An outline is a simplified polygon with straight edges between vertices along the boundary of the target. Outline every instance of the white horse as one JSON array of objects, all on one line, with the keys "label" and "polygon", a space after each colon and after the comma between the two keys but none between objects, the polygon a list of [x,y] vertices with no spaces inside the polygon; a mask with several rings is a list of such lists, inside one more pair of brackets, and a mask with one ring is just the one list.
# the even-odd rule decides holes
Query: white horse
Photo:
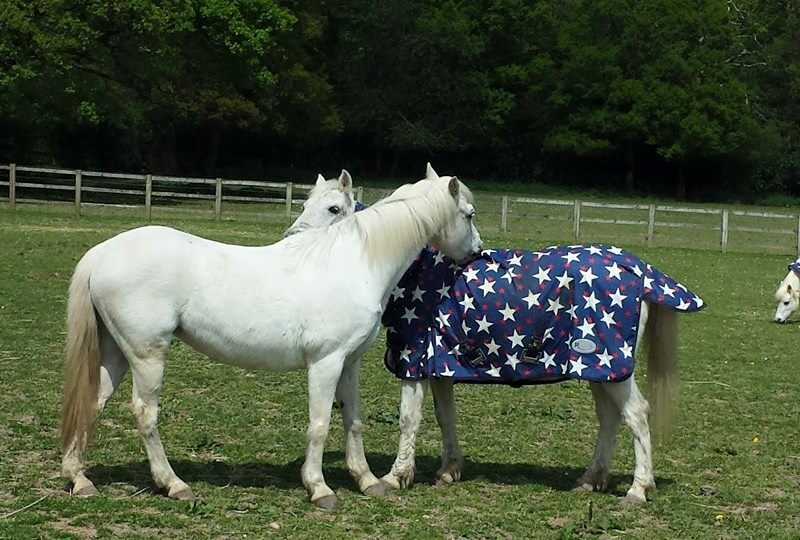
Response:
[{"label": "white horse", "polygon": [[788,318],[800,305],[800,277],[797,272],[800,272],[800,258],[793,263],[788,265],[789,271],[778,287],[775,293],[775,298],[778,303],[774,317],[774,322],[781,323],[785,323]]},{"label": "white horse", "polygon": [[[622,501],[625,506],[644,503],[655,485],[652,463],[651,433],[648,420],[650,405],[641,393],[632,374],[625,381],[610,383],[590,383],[599,423],[599,431],[594,453],[586,470],[576,482],[575,489],[583,491],[603,491],[607,489],[612,460],[616,449],[617,434],[621,421],[625,422],[633,434],[635,465],[633,482]],[[414,480],[416,435],[420,425],[424,395],[429,384],[433,395],[436,418],[442,434],[443,448],[441,466],[437,473],[437,484],[449,484],[460,480],[464,467],[463,454],[459,446],[456,429],[457,415],[452,380],[435,377],[417,381],[401,380],[400,426],[401,432],[397,456],[390,472],[381,479],[395,488],[410,486]],[[676,390],[677,313],[648,301],[642,301],[639,328],[636,338],[636,350],[641,350],[642,338],[646,335],[647,368],[657,432],[660,436],[668,429]],[[310,195],[297,222],[319,227],[328,226],[356,212],[351,191],[352,181],[346,171],[342,171],[346,184],[335,181],[319,182]],[[335,213],[328,211],[333,205],[339,210]]]},{"label": "white horse", "polygon": [[392,289],[420,249],[431,241],[460,261],[481,249],[481,239],[473,223],[469,191],[454,177],[428,176],[426,180],[403,186],[368,210],[330,227],[293,236],[263,248],[222,244],[165,227],[148,226],[124,232],[90,249],[77,265],[69,290],[67,352],[61,426],[62,472],[72,483],[72,494],[87,495],[98,493],[84,472],[83,454],[99,412],[129,369],[133,378],[132,407],[147,454],[155,484],[174,499],[193,499],[192,489],[175,474],[166,457],[157,428],[158,402],[167,350],[173,335],[217,361],[246,368],[274,370],[307,369],[309,393],[308,450],[300,474],[313,502],[326,509],[336,505],[336,497],[323,478],[321,465],[334,397],[339,401],[346,434],[346,458],[349,471],[363,493],[380,495],[386,488],[370,471],[363,451],[358,386],[360,359],[380,331],[380,319]]}]

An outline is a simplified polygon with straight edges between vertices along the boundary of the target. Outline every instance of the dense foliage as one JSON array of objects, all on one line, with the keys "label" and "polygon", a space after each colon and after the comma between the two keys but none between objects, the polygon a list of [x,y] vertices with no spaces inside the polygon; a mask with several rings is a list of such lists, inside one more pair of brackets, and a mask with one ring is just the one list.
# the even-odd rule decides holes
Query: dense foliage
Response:
[{"label": "dense foliage", "polygon": [[208,173],[227,169],[261,174],[282,167],[331,170],[343,165],[364,176],[416,175],[429,158],[464,175],[505,180],[549,180],[692,197],[723,197],[731,193],[800,192],[800,2],[793,0],[498,0],[372,2],[367,0],[182,0],[166,3],[143,0],[67,2],[63,0],[5,0],[0,19],[0,161],[162,172]]}]

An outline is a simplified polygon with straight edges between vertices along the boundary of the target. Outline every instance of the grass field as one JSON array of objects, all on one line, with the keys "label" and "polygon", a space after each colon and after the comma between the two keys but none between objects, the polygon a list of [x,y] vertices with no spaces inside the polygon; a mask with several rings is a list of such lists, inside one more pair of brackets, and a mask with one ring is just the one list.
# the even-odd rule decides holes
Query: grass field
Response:
[{"label": "grass field", "polygon": [[[672,442],[653,451],[658,489],[647,506],[623,511],[618,504],[632,478],[633,450],[628,430],[623,428],[609,494],[577,494],[569,490],[591,456],[596,429],[589,389],[578,383],[521,388],[459,386],[460,438],[468,464],[461,484],[441,489],[431,484],[438,466],[440,441],[429,398],[418,444],[418,484],[383,500],[359,495],[345,468],[339,413],[335,414],[324,463],[325,478],[341,499],[339,509],[329,514],[310,505],[300,480],[307,414],[305,373],[249,372],[213,363],[178,342],[170,351],[160,419],[161,435],[174,468],[200,498],[196,504],[175,502],[153,492],[146,458],[129,409],[130,383],[128,379],[108,404],[88,455],[89,473],[102,495],[91,499],[70,499],[59,476],[57,433],[67,283],[75,264],[87,248],[121,231],[144,223],[140,216],[98,211],[78,220],[57,209],[26,209],[15,214],[0,212],[0,538],[124,537],[145,538],[375,537],[526,538],[615,537],[652,538],[797,538],[800,534],[800,400],[796,354],[800,324],[772,325],[773,290],[785,273],[789,256],[727,253],[621,244],[683,282],[710,303],[704,312],[681,317],[679,417]],[[365,360],[361,383],[367,456],[376,475],[388,471],[396,451],[399,386],[382,366],[380,342]],[[274,242],[288,223],[282,218],[237,218],[215,223],[206,217],[164,213],[156,221],[218,240],[253,245]],[[487,245],[534,248],[570,238],[532,234],[504,238],[489,230]],[[12,516],[3,517],[36,501],[35,505]]]}]

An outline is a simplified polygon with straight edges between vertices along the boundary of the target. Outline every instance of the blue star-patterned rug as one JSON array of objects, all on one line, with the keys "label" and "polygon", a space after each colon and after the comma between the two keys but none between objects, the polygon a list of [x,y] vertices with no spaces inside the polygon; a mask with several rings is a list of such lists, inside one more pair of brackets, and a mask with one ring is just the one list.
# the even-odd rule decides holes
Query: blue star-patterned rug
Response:
[{"label": "blue star-patterned rug", "polygon": [[697,312],[705,306],[703,300],[670,277],[625,250],[605,245],[550,246],[543,251],[507,250],[485,250],[481,257],[459,268],[431,247],[423,250],[392,293],[382,320],[387,329],[386,367],[400,379],[445,377],[460,383],[533,384],[578,379],[601,382],[626,380],[633,372],[641,300],[648,300],[680,312]]},{"label": "blue star-patterned rug", "polygon": [[795,272],[800,275],[800,258],[798,258],[798,259],[788,265],[789,270],[793,270]]}]

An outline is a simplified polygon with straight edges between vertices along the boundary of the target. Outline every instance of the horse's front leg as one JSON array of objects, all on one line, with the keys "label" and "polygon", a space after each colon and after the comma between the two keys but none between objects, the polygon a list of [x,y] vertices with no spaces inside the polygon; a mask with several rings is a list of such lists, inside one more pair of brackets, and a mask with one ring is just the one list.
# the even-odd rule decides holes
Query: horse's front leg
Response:
[{"label": "horse's front leg", "polygon": [[408,487],[413,483],[415,471],[415,452],[416,436],[420,425],[425,389],[428,380],[415,380],[411,381],[401,381],[400,427],[401,431],[397,456],[390,472],[381,479],[393,488]]},{"label": "horse's front leg", "polygon": [[342,416],[346,440],[346,459],[349,472],[357,484],[362,493],[372,496],[384,496],[391,487],[374,476],[370,469],[364,453],[362,434],[362,426],[359,391],[359,378],[361,362],[359,358],[345,365],[340,378],[337,389],[337,397]]},{"label": "horse's front leg", "polygon": [[337,386],[341,376],[344,363],[344,356],[340,353],[334,353],[310,364],[308,368],[309,422],[307,433],[308,444],[306,458],[301,470],[301,475],[303,483],[310,495],[311,501],[325,509],[333,509],[337,503],[337,497],[325,482],[322,470],[322,461],[325,443],[329,429],[332,406]]},{"label": "horse's front leg", "polygon": [[457,411],[454,397],[453,384],[450,380],[434,378],[430,380],[431,392],[433,397],[435,414],[442,434],[443,450],[441,467],[437,472],[437,485],[451,484],[460,480],[464,465],[463,455],[458,442],[457,433]]}]

